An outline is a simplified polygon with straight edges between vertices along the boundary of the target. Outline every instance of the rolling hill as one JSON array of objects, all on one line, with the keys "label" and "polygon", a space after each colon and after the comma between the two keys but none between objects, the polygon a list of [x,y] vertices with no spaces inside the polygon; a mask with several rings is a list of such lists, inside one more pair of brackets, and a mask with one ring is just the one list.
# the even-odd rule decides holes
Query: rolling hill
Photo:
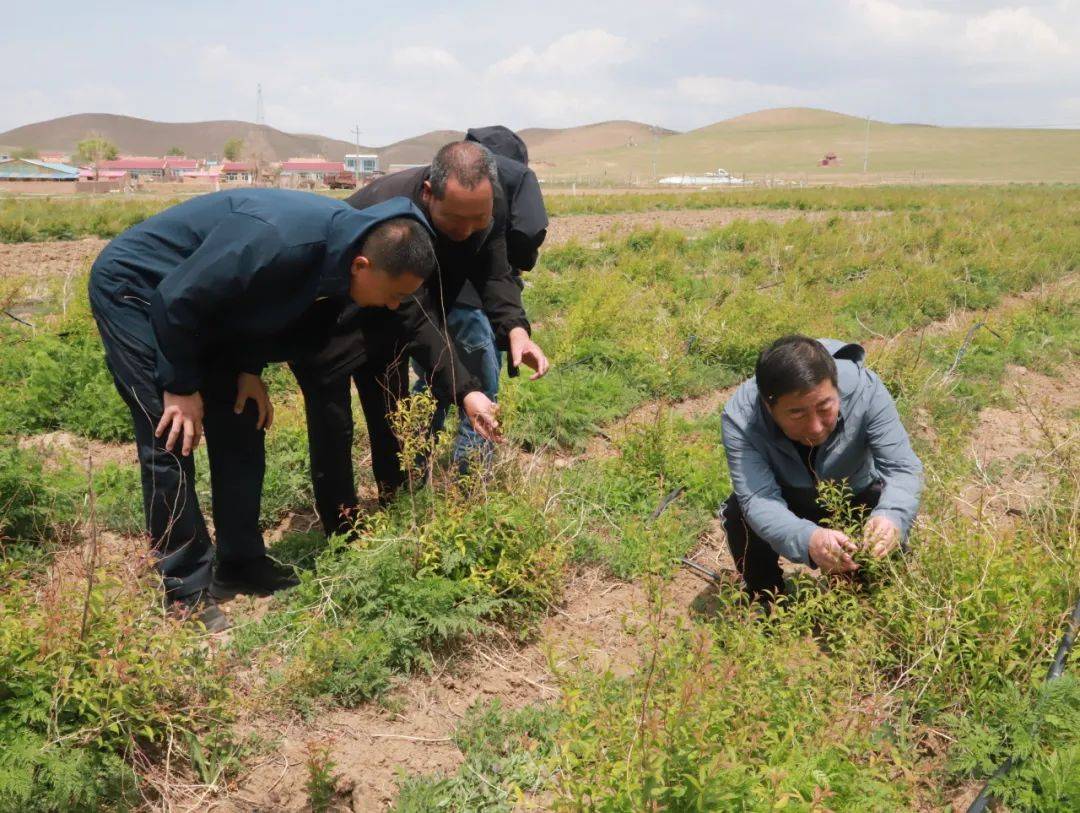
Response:
[{"label": "rolling hill", "polygon": [[[781,108],[745,114],[683,133],[631,121],[608,121],[569,128],[527,128],[519,131],[528,145],[533,166],[544,180],[618,184],[645,182],[670,174],[700,173],[722,167],[733,173],[851,182],[908,179],[947,181],[1049,181],[1080,182],[1080,130],[1054,130],[928,126],[870,121],[867,174],[862,174],[867,138],[867,119],[819,109]],[[115,115],[81,114],[28,125],[0,134],[0,145],[68,151],[89,132],[101,132],[127,154],[161,155],[175,145],[194,157],[219,156],[226,140],[258,135],[271,159],[320,154],[333,161],[356,149],[351,143],[318,135],[294,134],[241,121],[166,123]],[[426,163],[443,143],[462,137],[463,131],[437,130],[380,147],[361,146],[361,151],[379,153],[381,165]],[[829,151],[840,157],[839,166],[819,167],[818,161]]]},{"label": "rolling hill", "polygon": [[527,128],[518,132],[530,149],[530,162],[538,164],[554,164],[565,157],[596,150],[615,149],[632,145],[649,145],[654,139],[674,135],[676,131],[632,121],[607,121],[600,123],[570,128],[553,129],[549,128]]},{"label": "rolling hill", "polygon": [[187,123],[167,123],[110,114],[76,114],[20,127],[0,134],[0,144],[8,146],[34,147],[40,150],[73,151],[76,144],[90,133],[99,133],[117,145],[122,154],[141,155],[163,155],[172,147],[180,147],[188,156],[201,158],[221,155],[225,142],[232,138],[246,138],[256,132],[266,142],[270,160],[282,160],[291,156],[322,154],[333,160],[341,160],[346,151],[352,152],[356,148],[347,142],[316,135],[289,134],[268,126],[228,120]]},{"label": "rolling hill", "polygon": [[[79,114],[23,126],[0,134],[0,144],[9,147],[33,147],[40,150],[73,150],[77,142],[91,132],[99,133],[117,145],[121,153],[137,155],[163,155],[172,147],[179,147],[192,157],[220,156],[225,142],[231,138],[246,138],[257,132],[267,146],[270,160],[282,160],[291,156],[320,154],[331,160],[342,160],[345,153],[356,149],[352,143],[316,135],[286,133],[268,126],[239,121],[212,121],[188,123],[166,123],[109,114]],[[672,135],[673,131],[632,121],[612,121],[575,127],[552,129],[533,128],[520,131],[533,159],[542,163],[556,161],[566,156],[590,150],[616,148],[653,139],[653,131],[662,136]],[[436,130],[380,147],[361,146],[361,151],[378,153],[382,166],[428,162],[442,144],[464,137],[464,130]]]},{"label": "rolling hill", "polygon": [[[849,181],[862,174],[867,137],[867,119],[817,109],[787,108],[756,112],[631,147],[597,149],[563,157],[542,173],[548,180],[582,180],[622,183],[656,176],[714,170],[721,167],[733,173],[803,176],[817,181],[831,176]],[[948,127],[870,121],[867,157],[869,176],[964,181],[1080,181],[1080,130],[1056,130]],[[840,157],[839,167],[820,167],[817,162],[829,151]]]}]

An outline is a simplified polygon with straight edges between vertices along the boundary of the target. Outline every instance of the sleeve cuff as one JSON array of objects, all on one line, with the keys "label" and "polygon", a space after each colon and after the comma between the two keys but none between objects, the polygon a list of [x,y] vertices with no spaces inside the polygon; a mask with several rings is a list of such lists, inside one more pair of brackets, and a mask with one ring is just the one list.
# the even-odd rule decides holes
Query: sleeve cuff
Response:
[{"label": "sleeve cuff", "polygon": [[870,516],[882,516],[893,522],[900,530],[902,538],[906,538],[910,530],[910,523],[905,520],[905,516],[897,511],[889,509],[875,509],[870,512]]},{"label": "sleeve cuff", "polygon": [[199,391],[202,381],[201,372],[193,365],[176,365],[169,361],[159,350],[157,361],[157,380],[163,391],[179,395],[187,395]]},{"label": "sleeve cuff", "polygon": [[811,537],[818,527],[816,524],[809,520],[804,520],[805,523],[798,533],[796,541],[796,553],[798,557],[791,560],[809,566],[811,563],[809,553],[809,546]]},{"label": "sleeve cuff", "polygon": [[500,323],[495,331],[496,346],[498,350],[505,351],[509,351],[509,335],[512,330],[518,327],[524,328],[531,338],[531,325],[527,319],[522,318]]}]

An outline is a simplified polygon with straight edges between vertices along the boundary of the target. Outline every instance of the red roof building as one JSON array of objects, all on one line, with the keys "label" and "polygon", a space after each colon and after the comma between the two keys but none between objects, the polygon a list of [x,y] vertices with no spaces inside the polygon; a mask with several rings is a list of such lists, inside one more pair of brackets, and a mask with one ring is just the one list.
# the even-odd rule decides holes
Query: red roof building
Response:
[{"label": "red roof building", "polygon": [[194,159],[190,159],[179,157],[167,157],[165,160],[165,167],[167,172],[176,175],[182,175],[192,173],[198,171],[198,161]]},{"label": "red roof building", "polygon": [[134,177],[164,178],[166,170],[166,162],[165,158],[143,157],[124,157],[117,159],[98,162],[97,167],[99,171],[124,171],[129,173]]},{"label": "red roof building", "polygon": [[254,162],[224,161],[220,167],[221,179],[225,181],[236,181],[250,183],[255,180],[257,173],[257,168]]}]

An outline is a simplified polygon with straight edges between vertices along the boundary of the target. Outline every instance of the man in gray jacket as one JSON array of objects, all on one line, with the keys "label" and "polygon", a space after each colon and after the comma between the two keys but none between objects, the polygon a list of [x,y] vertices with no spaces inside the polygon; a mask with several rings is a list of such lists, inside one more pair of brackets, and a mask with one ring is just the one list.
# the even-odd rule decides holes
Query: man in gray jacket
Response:
[{"label": "man in gray jacket", "polygon": [[844,573],[859,569],[852,556],[858,547],[843,532],[820,526],[826,512],[817,504],[817,486],[820,480],[846,480],[854,494],[853,503],[865,507],[871,512],[862,535],[873,556],[884,557],[896,548],[909,531],[918,508],[922,482],[922,466],[901,423],[894,402],[880,379],[862,365],[866,353],[861,346],[825,339],[819,341],[803,336],[787,336],[776,341],[760,354],[754,377],[741,385],[725,407],[722,418],[723,440],[734,492],[721,509],[731,553],[750,595],[765,600],[785,591],[778,557],[820,568],[825,573]]}]

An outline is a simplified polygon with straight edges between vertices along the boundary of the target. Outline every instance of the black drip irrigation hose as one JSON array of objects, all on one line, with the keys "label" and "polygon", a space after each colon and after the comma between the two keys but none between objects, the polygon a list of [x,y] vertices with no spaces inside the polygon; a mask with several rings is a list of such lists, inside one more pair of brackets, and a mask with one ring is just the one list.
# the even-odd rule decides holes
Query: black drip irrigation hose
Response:
[{"label": "black drip irrigation hose", "polygon": [[[661,501],[659,505],[650,516],[650,521],[656,520],[671,504],[686,492],[686,486],[678,486],[666,495]],[[720,582],[724,579],[720,574],[702,566],[687,557],[682,557],[677,561],[693,570],[698,574],[714,582]]]},{"label": "black drip irrigation hose", "polygon": [[[1077,633],[1080,628],[1080,600],[1078,600],[1066,625],[1066,629],[1056,653],[1044,684],[1060,678],[1064,671],[1066,659],[1076,639]],[[991,784],[1005,775],[1014,766],[1014,759],[1010,757],[1003,762],[986,782],[979,794],[967,809],[967,813],[984,813],[993,798],[993,794],[990,789]]]},{"label": "black drip irrigation hose", "polygon": [[684,486],[679,486],[664,497],[658,507],[652,514],[650,519],[655,520],[677,499],[687,490]]},{"label": "black drip irrigation hose", "polygon": [[723,581],[723,577],[718,573],[702,566],[687,557],[682,557],[679,562],[686,566],[713,582],[720,583]]}]

